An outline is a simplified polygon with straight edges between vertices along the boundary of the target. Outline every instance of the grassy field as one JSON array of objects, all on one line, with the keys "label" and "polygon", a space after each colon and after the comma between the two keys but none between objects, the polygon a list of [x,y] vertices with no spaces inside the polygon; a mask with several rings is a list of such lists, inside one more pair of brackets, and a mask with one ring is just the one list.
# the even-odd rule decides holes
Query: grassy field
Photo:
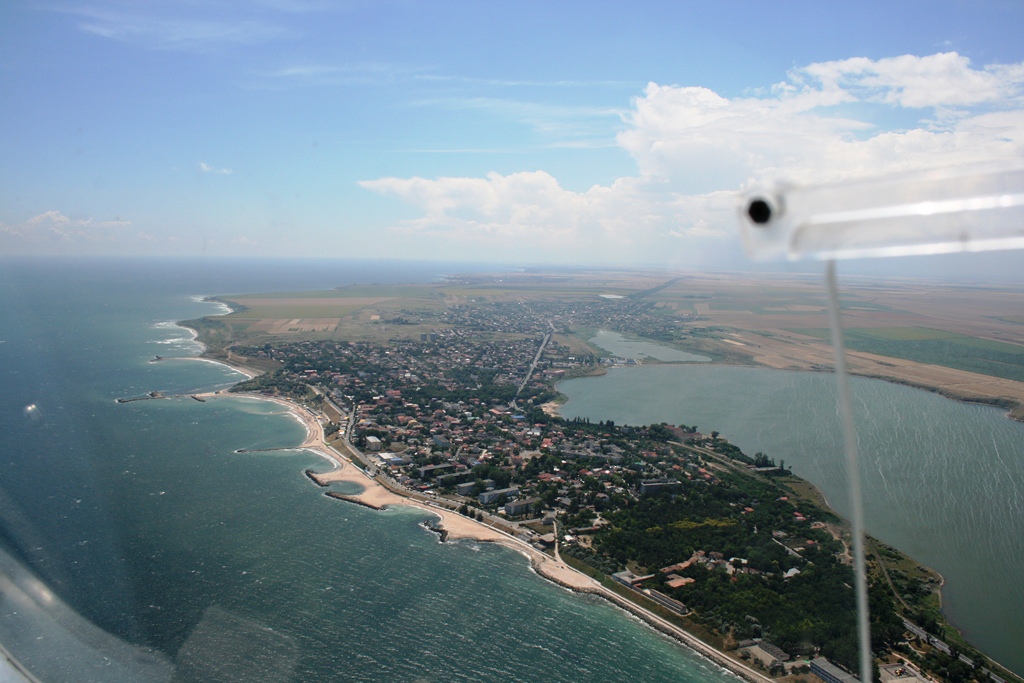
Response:
[{"label": "grassy field", "polygon": [[366,306],[340,303],[336,305],[306,305],[284,304],[278,305],[260,304],[231,314],[226,317],[232,320],[245,319],[286,319],[309,318],[339,318],[350,314]]},{"label": "grassy field", "polygon": [[[915,327],[888,327],[884,328],[866,328],[848,329],[844,331],[844,339],[861,339],[868,338],[881,340],[902,341],[913,341],[943,339],[949,339],[959,336],[953,333],[929,328]],[[788,331],[825,340],[830,339],[830,331],[826,328],[789,328]]]},{"label": "grassy field", "polygon": [[585,356],[594,352],[594,348],[586,342],[585,338],[580,338],[576,336],[567,336],[558,334],[552,338],[560,344],[568,346],[572,355],[577,356]]},{"label": "grassy field", "polygon": [[445,307],[446,296],[440,285],[369,285],[303,292],[279,292],[219,296],[238,310],[218,320],[232,329],[236,340],[248,343],[258,342],[261,338],[367,340],[384,343],[393,338],[417,338],[420,334],[434,330],[438,316]]},{"label": "grassy field", "polygon": [[498,299],[532,299],[597,297],[603,294],[628,295],[630,291],[613,288],[596,288],[592,286],[575,288],[569,287],[534,285],[518,287],[445,287],[438,290],[447,296],[489,300]]},{"label": "grassy field", "polygon": [[572,327],[573,336],[583,344],[589,347],[599,355],[609,355],[609,352],[605,349],[590,343],[589,340],[595,336],[599,330],[595,328],[585,327]]},{"label": "grassy field", "polygon": [[437,287],[430,285],[359,285],[333,289],[290,292],[275,292],[229,295],[218,296],[217,298],[232,301],[236,301],[248,299],[282,299],[327,298],[345,299],[360,298],[414,298],[428,296],[432,296]]},{"label": "grassy field", "polygon": [[[800,275],[772,278],[770,285],[763,277],[743,274],[695,274],[686,272],[587,270],[527,271],[473,275],[438,283],[408,285],[374,284],[305,292],[281,292],[218,297],[242,309],[222,318],[215,335],[249,343],[275,339],[367,340],[385,344],[394,339],[418,339],[421,334],[452,326],[468,306],[488,307],[514,301],[570,303],[585,307],[596,301],[614,310],[615,299],[600,299],[601,295],[623,297],[623,304],[638,304],[662,321],[675,348],[711,357],[717,363],[761,365],[783,369],[817,369],[831,363],[823,288],[820,278]],[[864,280],[844,285],[841,304],[848,327],[848,348],[900,360],[898,365],[864,357],[852,360],[854,373],[880,376],[942,391],[951,396],[1024,403],[1024,378],[1023,293],[998,289]],[[594,330],[577,330],[567,341],[577,356],[586,352]],[[948,368],[983,376],[950,376]],[[488,330],[474,328],[475,335],[489,335]],[[810,336],[797,340],[791,331]]]},{"label": "grassy field", "polygon": [[[924,327],[847,328],[844,332],[844,342],[848,349],[947,367],[1024,382],[1024,346]],[[829,331],[824,328],[789,328],[788,331],[825,340],[829,339]]]}]

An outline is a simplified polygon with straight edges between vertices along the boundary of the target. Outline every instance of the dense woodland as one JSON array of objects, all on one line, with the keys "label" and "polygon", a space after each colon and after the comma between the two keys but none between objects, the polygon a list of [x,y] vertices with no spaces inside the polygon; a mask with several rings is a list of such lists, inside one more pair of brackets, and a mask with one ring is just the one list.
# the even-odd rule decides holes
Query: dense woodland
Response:
[{"label": "dense woodland", "polygon": [[[594,532],[594,554],[578,553],[589,563],[603,569],[632,565],[655,576],[647,585],[680,601],[692,610],[691,619],[732,640],[763,638],[792,654],[820,654],[848,668],[856,669],[855,611],[852,568],[838,561],[844,547],[827,532],[794,520],[793,505],[786,499],[785,490],[771,482],[740,474],[724,474],[715,486],[700,480],[683,483],[683,490],[639,499],[636,503],[603,515],[611,524]],[[877,585],[871,592],[874,646],[879,652],[889,649],[903,638],[903,626],[888,593]],[[698,551],[719,553],[733,569],[696,563],[676,573],[695,582],[675,589],[666,586],[666,574],[658,570],[692,557]],[[803,507],[804,514],[818,518],[831,518],[827,511]],[[799,554],[780,541],[800,538]],[[799,571],[787,579],[788,570]]]}]

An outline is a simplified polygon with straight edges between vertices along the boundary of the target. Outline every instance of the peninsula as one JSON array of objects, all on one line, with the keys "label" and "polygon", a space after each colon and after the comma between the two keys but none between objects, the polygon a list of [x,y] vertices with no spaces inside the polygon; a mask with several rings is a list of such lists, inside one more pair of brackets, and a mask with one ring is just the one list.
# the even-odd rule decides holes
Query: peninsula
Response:
[{"label": "peninsula", "polygon": [[[812,666],[853,666],[855,657],[848,529],[808,484],[762,453],[747,455],[717,434],[684,425],[629,426],[557,418],[557,380],[602,372],[610,365],[653,360],[615,358],[588,343],[597,329],[617,330],[724,362],[824,369],[826,356],[813,313],[822,310],[808,281],[786,282],[743,304],[728,278],[670,278],[651,274],[595,272],[585,275],[487,276],[429,286],[346,288],[326,292],[220,297],[235,309],[230,315],[183,323],[197,330],[209,357],[263,372],[232,389],[299,403],[311,437],[306,445],[335,461],[335,470],[308,475],[321,486],[347,480],[364,489],[355,495],[328,490],[328,495],[375,507],[412,504],[437,515],[448,538],[470,537],[503,543],[528,556],[538,573],[575,590],[600,593],[753,681],[769,676],[811,681]],[[972,372],[992,366],[1013,376],[1024,367],[1024,352],[1009,332],[996,339],[969,336],[970,314],[944,335],[924,323],[924,312],[896,311],[875,291],[868,302],[857,289],[843,304],[863,325],[852,329],[851,347],[861,343],[864,375],[884,367],[889,379],[917,384],[926,377],[932,390],[1020,409],[1024,382]],[[1017,680],[961,640],[939,611],[940,577],[894,550],[872,540],[872,620],[878,664],[931,673],[946,680]],[[949,345],[982,349],[988,359],[966,363],[962,355],[943,366],[897,356],[939,355]],[[1015,332],[1013,316],[1005,315],[1001,327]]]}]

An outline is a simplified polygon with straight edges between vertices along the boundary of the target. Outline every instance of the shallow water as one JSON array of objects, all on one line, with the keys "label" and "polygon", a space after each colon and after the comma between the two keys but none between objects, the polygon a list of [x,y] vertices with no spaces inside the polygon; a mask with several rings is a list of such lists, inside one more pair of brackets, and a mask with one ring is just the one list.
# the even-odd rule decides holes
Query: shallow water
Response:
[{"label": "shallow water", "polygon": [[617,332],[606,330],[600,330],[588,340],[592,344],[596,345],[614,355],[626,359],[638,359],[651,358],[662,361],[671,362],[708,362],[712,360],[708,357],[683,351],[641,339],[630,339]]},{"label": "shallow water", "polygon": [[[239,263],[125,262],[62,262],[6,263],[0,275],[0,435],[0,546],[42,580],[41,595],[52,593],[117,638],[150,651],[147,657],[176,667],[176,680],[210,680],[222,663],[237,675],[260,681],[723,681],[736,679],[623,612],[595,598],[573,594],[537,577],[522,556],[502,547],[464,542],[444,544],[420,525],[430,515],[407,507],[378,512],[325,497],[303,474],[305,468],[328,469],[328,463],[307,451],[236,453],[238,449],[288,447],[302,443],[304,428],[277,405],[247,398],[150,400],[118,405],[114,399],[155,390],[182,394],[231,385],[241,375],[220,365],[186,360],[151,361],[155,355],[182,357],[197,352],[188,333],[167,323],[217,312],[217,305],[201,302],[202,294],[323,288],[361,281],[429,280],[444,271],[440,267],[326,262]],[[18,606],[0,598],[0,643],[20,645],[15,655],[50,680],[82,681],[83,655],[25,634],[10,632]],[[116,677],[111,667],[87,671],[90,680],[139,680],[140,676]]]},{"label": "shallow water", "polygon": [[[1024,424],[1008,420],[1004,410],[952,401],[933,393],[881,381],[853,377],[851,383],[861,460],[867,531],[943,574],[947,582],[943,592],[945,612],[975,645],[1006,666],[1024,672],[1024,622],[1019,613],[1024,601]],[[558,388],[570,398],[560,411],[567,418],[613,419],[618,424],[670,423],[696,425],[705,433],[716,430],[750,454],[761,450],[818,486],[841,515],[849,512],[841,429],[836,413],[835,379],[830,374],[722,366],[679,366],[616,368],[603,377],[568,380]]]}]

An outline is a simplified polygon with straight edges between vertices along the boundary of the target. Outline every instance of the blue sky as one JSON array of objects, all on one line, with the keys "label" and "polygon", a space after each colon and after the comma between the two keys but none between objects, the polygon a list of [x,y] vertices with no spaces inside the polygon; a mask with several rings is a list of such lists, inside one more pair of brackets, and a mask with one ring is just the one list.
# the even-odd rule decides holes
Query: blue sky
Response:
[{"label": "blue sky", "polygon": [[1024,2],[837,2],[444,2],[283,0],[138,2],[104,0],[12,2],[0,9],[0,253],[346,256],[537,262],[650,264],[702,268],[743,268],[734,221],[736,190],[752,182],[779,177],[806,182],[1024,156]]}]

